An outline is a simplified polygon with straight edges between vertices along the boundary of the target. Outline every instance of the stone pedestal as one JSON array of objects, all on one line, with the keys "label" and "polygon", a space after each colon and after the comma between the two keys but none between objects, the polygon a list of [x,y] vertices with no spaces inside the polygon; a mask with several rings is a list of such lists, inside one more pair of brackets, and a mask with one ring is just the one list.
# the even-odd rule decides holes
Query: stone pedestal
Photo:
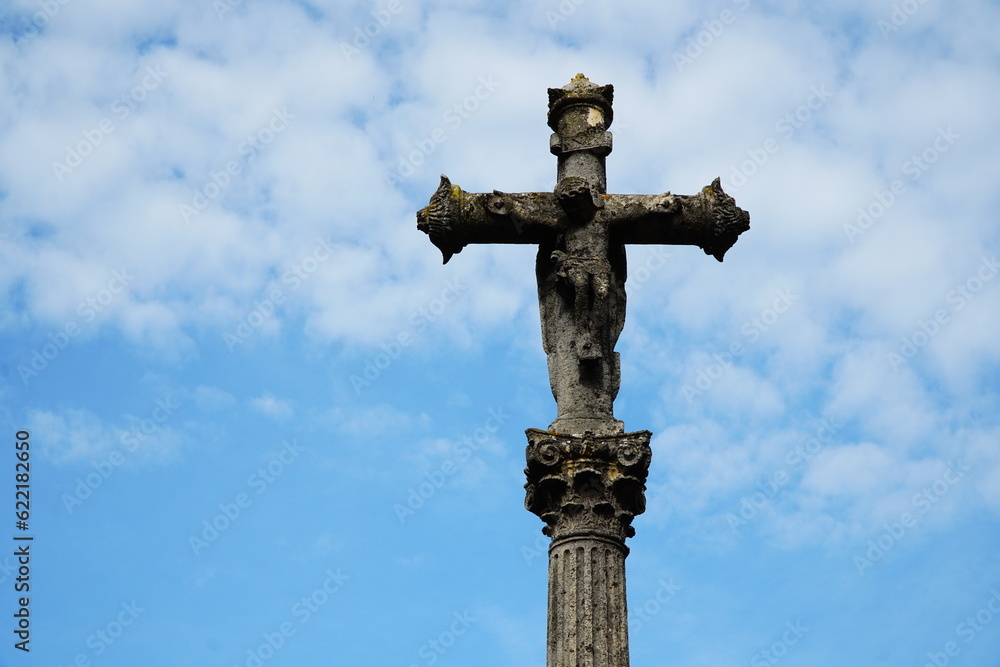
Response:
[{"label": "stone pedestal", "polygon": [[629,667],[625,578],[626,538],[634,535],[631,520],[645,509],[644,489],[651,455],[649,431],[609,435],[574,435],[531,429],[527,430],[526,507],[547,523],[542,532],[550,537],[547,667]]}]

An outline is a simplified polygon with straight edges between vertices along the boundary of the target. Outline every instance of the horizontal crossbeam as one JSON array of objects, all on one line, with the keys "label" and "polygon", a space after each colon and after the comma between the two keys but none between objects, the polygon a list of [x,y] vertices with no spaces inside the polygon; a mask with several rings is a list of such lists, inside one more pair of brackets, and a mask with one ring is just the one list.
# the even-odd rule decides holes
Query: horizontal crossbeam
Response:
[{"label": "horizontal crossbeam", "polygon": [[[552,242],[558,234],[579,223],[566,211],[566,206],[556,193],[543,192],[539,193],[468,193],[442,175],[440,185],[427,206],[418,213],[418,228],[426,233],[442,253],[445,263],[469,244],[542,244]],[[749,215],[735,205],[735,201],[723,191],[717,179],[696,195],[622,195],[608,194],[595,196],[590,223],[607,226],[609,242],[620,244],[660,244],[697,246],[720,261],[742,232],[749,228]]]}]

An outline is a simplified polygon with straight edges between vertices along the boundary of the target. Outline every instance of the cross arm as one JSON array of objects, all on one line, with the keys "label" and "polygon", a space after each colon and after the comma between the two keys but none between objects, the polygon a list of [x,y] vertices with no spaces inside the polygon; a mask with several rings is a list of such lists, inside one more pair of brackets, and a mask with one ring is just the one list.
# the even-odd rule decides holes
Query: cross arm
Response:
[{"label": "cross arm", "polygon": [[427,206],[417,213],[418,229],[428,234],[432,242],[442,253],[445,263],[469,243],[515,243],[538,244],[551,239],[568,224],[568,219],[553,193],[503,193],[496,190],[492,193],[467,193],[442,174],[440,185]]},{"label": "cross arm", "polygon": [[611,239],[624,244],[663,244],[696,245],[721,262],[725,254],[735,243],[740,234],[749,229],[749,213],[735,205],[735,200],[723,191],[720,181],[717,177],[712,183],[696,195],[675,195],[668,193],[660,195],[604,195],[605,216],[611,227]]}]

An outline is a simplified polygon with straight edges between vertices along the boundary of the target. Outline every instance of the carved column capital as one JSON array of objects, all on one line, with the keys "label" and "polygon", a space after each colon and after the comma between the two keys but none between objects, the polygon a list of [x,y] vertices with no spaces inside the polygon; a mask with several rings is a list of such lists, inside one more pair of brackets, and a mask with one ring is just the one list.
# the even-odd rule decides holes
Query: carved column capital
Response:
[{"label": "carved column capital", "polygon": [[623,545],[625,538],[633,536],[632,519],[645,510],[644,491],[651,455],[649,430],[613,435],[598,435],[588,432],[580,436],[529,428],[526,432],[529,443],[526,449],[526,508],[547,523],[542,532],[555,539],[578,536],[594,536],[613,540]]}]

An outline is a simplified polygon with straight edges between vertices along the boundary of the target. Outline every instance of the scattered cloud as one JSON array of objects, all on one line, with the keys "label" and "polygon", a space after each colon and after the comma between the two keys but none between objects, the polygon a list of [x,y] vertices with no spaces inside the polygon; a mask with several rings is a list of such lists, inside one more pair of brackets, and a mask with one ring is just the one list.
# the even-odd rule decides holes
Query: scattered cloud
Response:
[{"label": "scattered cloud", "polygon": [[252,408],[268,417],[280,422],[289,420],[294,414],[293,409],[288,401],[276,398],[273,394],[266,393],[261,396],[256,398],[250,399],[250,404]]}]

